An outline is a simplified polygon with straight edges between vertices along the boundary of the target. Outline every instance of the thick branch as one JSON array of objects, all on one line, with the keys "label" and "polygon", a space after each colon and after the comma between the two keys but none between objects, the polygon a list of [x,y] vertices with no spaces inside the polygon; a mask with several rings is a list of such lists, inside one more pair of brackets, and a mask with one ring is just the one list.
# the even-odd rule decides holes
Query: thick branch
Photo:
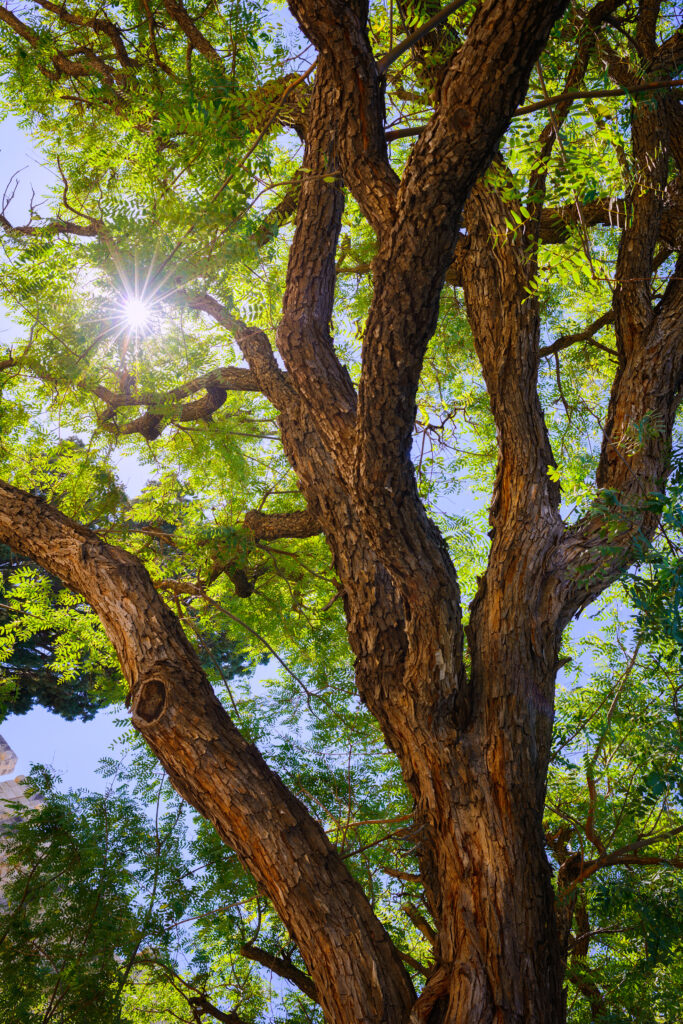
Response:
[{"label": "thick branch", "polygon": [[403,903],[402,908],[412,923],[421,933],[431,946],[434,946],[437,937],[433,928],[420,912],[411,903]]},{"label": "thick branch", "polygon": [[[438,110],[411,154],[398,192],[396,224],[381,246],[374,267],[374,296],[367,320],[360,387],[356,485],[363,510],[363,525],[373,545],[398,582],[411,611],[410,629],[423,645],[433,644],[445,657],[444,675],[455,689],[461,662],[459,595],[455,573],[440,535],[429,522],[419,501],[410,456],[416,393],[426,347],[435,328],[442,286],[459,237],[459,218],[470,189],[492,159],[499,140],[527,86],[529,75],[553,24],[567,4],[562,0],[550,3],[533,0],[512,4],[490,0],[477,9],[465,44],[458,51],[444,79]],[[437,625],[434,608],[453,610]]]},{"label": "thick branch", "polygon": [[289,256],[282,318],[278,329],[277,344],[291,378],[299,394],[310,410],[322,439],[340,466],[349,461],[350,438],[356,410],[356,393],[348,372],[336,355],[330,331],[334,299],[335,277],[335,257],[344,203],[337,172],[336,140],[338,135],[336,124],[337,101],[334,69],[328,58],[321,54],[311,105],[309,109],[304,169],[295,233]]},{"label": "thick branch", "polygon": [[565,559],[564,619],[600,593],[635,558],[634,541],[645,542],[653,536],[659,518],[647,496],[662,490],[668,473],[674,417],[681,398],[683,369],[683,259],[680,255],[673,275],[659,304],[652,305],[651,280],[655,262],[655,250],[666,203],[669,162],[667,116],[661,105],[642,105],[633,113],[632,142],[636,179],[627,201],[630,214],[621,238],[616,271],[617,281],[613,301],[619,365],[612,389],[596,483],[615,499],[608,507],[600,494],[594,508],[569,533],[559,556]]},{"label": "thick branch", "polygon": [[366,26],[367,8],[361,3],[345,3],[340,0],[324,0],[323,4],[309,0],[290,0],[290,7],[304,32],[325,59],[334,84],[334,122],[327,125],[335,134],[335,157],[344,179],[368,220],[378,235],[390,229],[394,214],[394,204],[398,180],[389,163],[383,125],[384,114],[381,79],[369,44]]},{"label": "thick branch", "polygon": [[241,736],[213,692],[176,618],[160,599],[144,567],[133,555],[104,543],[99,537],[34,497],[4,483],[0,485],[0,541],[33,560],[84,596],[95,610],[115,648],[130,686],[132,721],[166,769],[179,793],[208,818],[273,900],[273,905],[297,942],[322,999],[328,1021],[356,1024],[372,1009],[373,1019],[384,1022],[405,1021],[413,998],[410,982],[398,955],[361,891],[309,813],[266,765],[258,751]]},{"label": "thick branch", "polygon": [[[463,288],[475,346],[486,383],[498,440],[498,463],[489,514],[492,541],[486,573],[472,606],[468,634],[471,640],[472,662],[470,685],[473,701],[487,706],[486,721],[497,714],[496,708],[510,700],[511,714],[518,716],[520,740],[514,753],[508,746],[505,760],[515,757],[517,770],[527,772],[530,779],[544,779],[550,753],[554,674],[558,639],[553,623],[545,622],[542,602],[546,581],[545,559],[562,534],[558,485],[552,482],[547,470],[555,465],[537,388],[540,318],[538,298],[527,290],[535,267],[522,232],[508,232],[509,207],[498,193],[481,182],[476,185],[466,207],[467,242],[462,255]],[[506,595],[505,611],[501,607],[501,593]]]},{"label": "thick branch", "polygon": [[622,235],[616,267],[617,286],[614,295],[614,308],[616,320],[618,346],[622,360],[626,360],[651,326],[654,316],[651,298],[651,284],[655,247],[659,236],[668,176],[668,151],[664,120],[657,109],[644,104],[634,111],[632,127],[632,145],[637,178],[634,182],[627,204],[629,215]]}]

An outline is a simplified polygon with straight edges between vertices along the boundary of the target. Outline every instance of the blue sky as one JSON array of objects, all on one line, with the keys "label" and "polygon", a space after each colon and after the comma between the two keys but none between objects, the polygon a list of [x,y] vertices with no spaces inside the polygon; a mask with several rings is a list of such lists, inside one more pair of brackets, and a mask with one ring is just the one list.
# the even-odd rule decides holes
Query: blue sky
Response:
[{"label": "blue sky", "polygon": [[[113,723],[117,713],[103,712],[90,722],[68,722],[39,708],[23,716],[12,716],[0,725],[0,732],[19,757],[15,774],[26,774],[32,762],[48,764],[61,774],[66,786],[104,789],[106,784],[95,772],[99,758],[110,753],[109,747],[122,730]],[[44,167],[31,139],[12,118],[0,122],[0,195],[9,193],[16,183],[16,193],[5,213],[13,224],[21,224],[27,220],[32,193],[39,199],[45,195],[54,179],[51,171]],[[122,460],[120,475],[129,492],[136,493],[142,485],[141,471],[133,459]],[[11,343],[16,335],[16,328],[7,310],[0,302],[0,350]]]},{"label": "blue sky", "polygon": [[63,779],[66,787],[105,790],[107,783],[95,773],[100,758],[111,754],[111,745],[122,730],[114,722],[114,718],[122,712],[102,712],[91,722],[68,722],[42,708],[37,708],[23,716],[11,716],[0,725],[0,732],[17,754],[18,763],[14,774],[28,774],[31,763],[43,763],[53,768]]},{"label": "blue sky", "polygon": [[[103,789],[106,783],[95,773],[99,758],[110,753],[109,749],[121,730],[113,721],[120,712],[103,712],[90,722],[67,722],[39,707],[25,716],[8,718],[0,727],[0,731],[18,755],[17,774],[26,774],[32,761],[48,764],[61,774],[67,786]],[[53,173],[43,165],[30,137],[10,116],[0,123],[0,195],[16,187],[13,200],[4,212],[14,224],[26,223],[30,203],[45,196],[54,180]],[[131,498],[139,493],[145,481],[145,471],[132,456],[122,457],[117,468],[122,482]],[[486,503],[483,496],[474,494],[465,486],[460,494],[447,496],[440,504],[450,511],[456,510],[462,514]],[[0,351],[16,337],[16,329],[8,312],[0,302]],[[594,623],[582,623],[573,630],[580,635],[587,629],[595,628]],[[266,667],[258,670],[257,679],[270,674],[271,670]]]}]

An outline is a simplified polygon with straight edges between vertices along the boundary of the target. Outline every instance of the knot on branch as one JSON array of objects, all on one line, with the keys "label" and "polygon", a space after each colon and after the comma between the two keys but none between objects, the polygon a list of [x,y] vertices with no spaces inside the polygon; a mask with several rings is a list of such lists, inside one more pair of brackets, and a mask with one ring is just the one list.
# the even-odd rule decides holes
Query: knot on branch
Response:
[{"label": "knot on branch", "polygon": [[146,726],[152,725],[158,721],[165,710],[167,697],[166,686],[160,679],[154,678],[144,682],[133,708],[133,724],[137,720]]}]

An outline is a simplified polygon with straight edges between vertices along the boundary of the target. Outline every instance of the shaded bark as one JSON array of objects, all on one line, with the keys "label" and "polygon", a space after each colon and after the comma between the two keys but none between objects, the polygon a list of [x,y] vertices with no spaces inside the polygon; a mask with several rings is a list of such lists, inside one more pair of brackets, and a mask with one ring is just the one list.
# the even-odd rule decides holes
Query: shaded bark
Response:
[{"label": "shaded bark", "polygon": [[[651,284],[657,245],[681,243],[681,107],[671,95],[635,107],[633,127],[634,182],[624,199],[544,211],[545,176],[536,174],[532,230],[509,232],[510,203],[482,180],[566,0],[488,0],[478,5],[464,42],[452,38],[431,80],[439,91],[435,112],[410,154],[400,181],[390,163],[384,134],[383,82],[369,41],[364,0],[290,0],[293,13],[320,55],[306,116],[304,169],[281,214],[297,213],[277,342],[283,372],[265,333],[240,321],[214,295],[189,293],[181,299],[232,332],[249,368],[223,368],[160,395],[94,392],[106,404],[105,423],[122,407],[141,406],[147,411],[121,430],[155,438],[164,424],[158,406],[204,393],[179,407],[179,418],[210,417],[231,390],[259,390],[278,411],[282,443],[305,500],[307,510],[271,516],[248,512],[244,524],[257,538],[325,536],[340,580],[358,691],[397,757],[412,797],[421,876],[434,925],[434,965],[417,1000],[399,956],[363,895],[313,819],[239,733],[212,692],[178,623],[159,598],[140,563],[31,496],[0,483],[0,538],[82,593],[101,617],[129,681],[133,722],[165,766],[177,790],[209,819],[267,892],[300,949],[311,977],[280,961],[270,965],[319,1002],[330,1023],[560,1024],[565,1014],[562,982],[571,907],[558,929],[542,825],[561,631],[576,610],[599,594],[632,558],[634,536],[651,537],[657,518],[642,500],[665,480],[683,372],[683,269],[680,265],[660,302],[653,303]],[[541,327],[538,301],[530,291],[539,243],[563,240],[577,221],[584,228],[611,222],[622,231],[613,307],[573,340],[614,323],[618,361],[597,480],[628,512],[605,553],[604,537],[610,523],[601,498],[579,524],[567,531],[559,513],[559,489],[548,474],[554,462],[537,387]],[[490,511],[492,549],[471,611],[466,662],[458,577],[446,544],[420,502],[411,455],[417,389],[446,274],[454,274],[453,256],[498,436],[498,464]],[[331,327],[345,186],[378,236],[358,392],[335,348]],[[657,4],[645,4],[637,38],[658,74],[674,67],[678,49],[670,40],[657,49],[651,21]],[[166,11],[196,49],[217,66],[222,58],[179,1],[165,0]],[[539,140],[548,159],[572,97],[564,98]],[[582,83],[594,42],[584,41],[565,84],[572,91]],[[0,7],[0,18],[30,46],[38,45],[34,30]],[[97,55],[79,72],[53,58],[56,73],[113,75]],[[603,48],[617,81],[637,86],[631,67]],[[592,31],[620,4],[603,0],[587,16]],[[679,177],[670,180],[670,158],[679,162]],[[645,421],[642,444],[629,443]],[[564,338],[543,353],[562,351]]]}]

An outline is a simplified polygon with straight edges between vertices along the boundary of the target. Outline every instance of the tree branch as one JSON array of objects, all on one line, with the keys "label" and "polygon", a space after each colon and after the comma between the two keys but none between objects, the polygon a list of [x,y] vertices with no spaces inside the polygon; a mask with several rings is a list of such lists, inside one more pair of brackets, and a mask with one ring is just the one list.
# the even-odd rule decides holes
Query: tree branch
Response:
[{"label": "tree branch", "polygon": [[99,230],[91,225],[81,225],[58,218],[47,221],[43,224],[12,225],[4,213],[0,213],[0,224],[9,235],[29,237],[39,235],[72,235],[81,237],[96,238],[99,234]]},{"label": "tree branch", "polygon": [[309,108],[304,170],[294,238],[289,253],[282,319],[278,327],[277,344],[291,379],[310,411],[322,440],[340,468],[349,462],[350,437],[356,410],[356,392],[348,372],[337,357],[330,332],[336,274],[335,257],[345,199],[337,176],[336,129],[337,103],[334,68],[325,56],[321,55],[311,104]]},{"label": "tree branch", "polygon": [[138,66],[138,62],[130,57],[125,47],[121,29],[109,19],[95,16],[91,18],[84,18],[69,12],[64,4],[56,4],[46,0],[34,0],[39,6],[55,15],[65,24],[85,28],[89,28],[108,37],[112,44],[122,67],[127,68],[133,68]]},{"label": "tree branch", "polygon": [[643,104],[634,111],[632,134],[635,180],[627,200],[628,216],[619,247],[613,303],[619,364],[612,388],[596,483],[614,500],[610,506],[601,493],[591,511],[567,533],[557,561],[564,560],[564,616],[569,616],[600,593],[634,558],[634,542],[647,543],[657,529],[658,515],[647,495],[662,489],[667,476],[674,418],[681,399],[683,363],[683,259],[680,255],[673,275],[660,302],[653,307],[651,289],[656,247],[666,204],[669,155],[666,111],[661,104]]},{"label": "tree branch", "polygon": [[196,21],[191,18],[181,0],[163,0],[165,9],[170,16],[182,30],[193,47],[211,62],[217,64],[222,64],[222,57],[206,37],[197,28]]},{"label": "tree branch", "polygon": [[[50,81],[63,76],[76,78],[100,75],[111,85],[115,82],[125,86],[125,76],[110,67],[90,48],[81,48],[81,59],[76,61],[60,52],[52,54],[49,59],[57,74],[50,72],[44,72]],[[0,6],[0,21],[7,25],[14,33],[22,38],[34,49],[38,49],[40,45],[40,38],[36,32],[5,7]]]},{"label": "tree branch", "polygon": [[412,48],[426,36],[441,25],[449,16],[465,4],[468,0],[454,0],[436,14],[417,30],[386,54],[378,63],[377,67],[379,75],[384,76],[393,63],[408,50]]},{"label": "tree branch", "polygon": [[92,393],[102,400],[113,410],[123,407],[166,405],[208,388],[216,388],[232,391],[259,392],[259,388],[254,374],[246,368],[234,367],[221,367],[165,392],[143,392],[138,394],[126,392],[113,392],[103,386],[98,386],[92,389]]},{"label": "tree branch", "polygon": [[593,340],[595,335],[605,326],[614,322],[614,310],[608,310],[582,331],[567,335],[560,336],[552,343],[539,349],[539,357],[547,357],[557,353],[580,342],[589,342],[607,353],[617,356],[616,351]]},{"label": "tree branch", "polygon": [[226,1012],[215,1006],[205,995],[186,997],[189,1006],[197,1016],[198,1021],[203,1016],[207,1014],[223,1024],[246,1024],[245,1020],[234,1011]]},{"label": "tree branch", "polygon": [[[104,429],[121,436],[138,433],[150,441],[159,437],[164,428],[164,420],[186,422],[209,419],[224,404],[228,391],[259,391],[255,376],[249,369],[226,367],[208,373],[165,393],[142,393],[138,395],[125,392],[116,394],[103,386],[96,386],[91,392],[107,404],[107,408],[98,418],[98,422]],[[125,424],[117,424],[113,418],[120,407],[149,406],[149,411]],[[203,397],[168,411],[154,412],[154,408],[165,407],[201,390],[207,392]]]},{"label": "tree branch", "polygon": [[[659,80],[648,83],[637,82],[626,88],[614,88],[598,90],[589,90],[571,91],[553,95],[546,98],[517,108],[511,116],[514,118],[528,115],[560,103],[573,102],[583,99],[604,98],[612,96],[627,95],[661,89],[683,87],[683,78],[674,80]],[[385,136],[388,142],[411,137],[419,137],[429,125],[425,124],[412,128],[397,129],[386,132]]]},{"label": "tree branch", "polygon": [[186,303],[190,308],[205,312],[219,324],[233,334],[243,355],[255,377],[259,389],[278,410],[283,411],[291,405],[294,396],[286,375],[279,367],[275,359],[270,343],[264,332],[257,328],[250,327],[234,315],[215,298],[207,294],[194,295],[183,292],[177,292],[177,300],[181,303]]},{"label": "tree branch", "polygon": [[175,617],[159,597],[144,567],[134,555],[104,543],[98,536],[37,498],[0,482],[0,541],[33,560],[84,596],[97,613],[117,653],[130,688],[132,722],[164,766],[176,790],[211,822],[269,895],[276,910],[295,939],[320,993],[326,1017],[351,1024],[357,1022],[356,997],[387,1020],[404,1020],[414,999],[411,984],[398,954],[361,891],[310,814],[265,763],[256,748],[245,741],[214,694],[194,652]]},{"label": "tree branch", "polygon": [[[535,169],[530,172],[527,194],[531,197],[532,207],[532,219],[534,234],[538,235],[540,217],[545,201],[547,176],[550,157],[556,142],[563,150],[559,129],[569,115],[574,101],[572,95],[583,80],[595,45],[596,31],[603,21],[619,7],[622,0],[601,0],[588,13],[579,36],[579,45],[564,84],[563,94],[565,98],[557,103],[555,110],[550,109],[550,119],[539,136],[539,150]],[[549,102],[540,60],[537,64],[538,77],[547,102]],[[582,207],[577,200],[573,205],[583,228],[585,229]]]},{"label": "tree branch", "polygon": [[[438,595],[440,607],[459,605],[456,575],[436,530],[428,522],[420,505],[409,455],[415,408],[415,398],[426,346],[435,328],[442,285],[458,240],[459,217],[471,187],[489,163],[519,99],[524,95],[530,71],[554,22],[567,4],[560,0],[550,4],[532,0],[516,5],[514,18],[509,19],[505,4],[490,0],[477,8],[465,44],[459,49],[443,81],[440,105],[409,158],[397,197],[397,219],[374,263],[374,297],[368,314],[360,388],[356,483],[364,512],[363,524],[371,541],[400,586],[412,609],[411,627],[424,638],[432,636],[435,622],[427,595]],[[459,613],[435,647],[449,652],[444,677],[457,679],[461,648],[455,637],[460,631]],[[503,72],[497,45],[504,45],[508,56]],[[426,248],[430,253],[430,261],[423,260]]]},{"label": "tree branch", "polygon": [[403,903],[402,909],[414,926],[424,937],[433,948],[437,938],[436,933],[430,924],[418,910],[411,903]]},{"label": "tree branch", "polygon": [[308,510],[280,513],[264,513],[254,510],[247,512],[244,519],[244,526],[259,540],[272,540],[282,538],[307,538],[321,533],[321,527],[315,516]]},{"label": "tree branch", "polygon": [[367,12],[362,3],[345,3],[340,0],[325,0],[321,4],[308,0],[291,0],[290,7],[302,30],[316,47],[326,63],[327,72],[334,82],[333,120],[326,127],[333,132],[335,164],[368,220],[378,235],[390,229],[394,214],[394,204],[398,180],[389,162],[383,125],[384,111],[381,80],[368,39],[366,24]]},{"label": "tree branch", "polygon": [[240,954],[246,958],[253,960],[284,979],[290,981],[314,1002],[319,1003],[320,999],[315,986],[311,978],[289,961],[271,954],[264,950],[249,943],[241,947]]}]

